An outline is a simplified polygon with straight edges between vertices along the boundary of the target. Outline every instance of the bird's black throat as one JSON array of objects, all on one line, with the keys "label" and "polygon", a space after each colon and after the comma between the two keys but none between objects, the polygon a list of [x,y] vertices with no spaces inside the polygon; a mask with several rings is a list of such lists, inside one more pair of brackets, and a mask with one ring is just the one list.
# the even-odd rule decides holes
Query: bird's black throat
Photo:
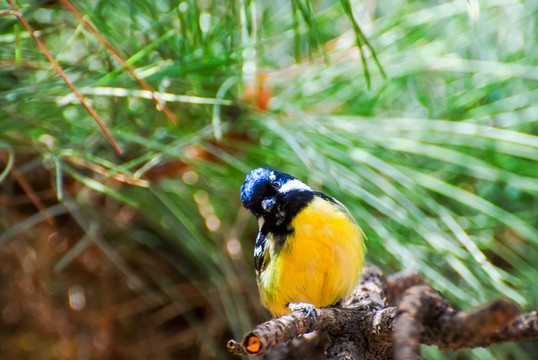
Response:
[{"label": "bird's black throat", "polygon": [[294,232],[292,221],[297,214],[312,202],[314,196],[319,194],[317,192],[300,190],[276,196],[276,204],[271,212],[263,214],[264,223],[261,229],[261,233],[266,236],[270,234],[278,247],[284,245],[286,238]]}]

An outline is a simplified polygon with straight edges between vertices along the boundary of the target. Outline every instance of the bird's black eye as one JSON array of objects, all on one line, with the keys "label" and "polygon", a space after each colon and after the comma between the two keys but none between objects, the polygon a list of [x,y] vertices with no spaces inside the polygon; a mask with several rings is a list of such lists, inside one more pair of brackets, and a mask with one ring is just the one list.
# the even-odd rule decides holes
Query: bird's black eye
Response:
[{"label": "bird's black eye", "polygon": [[273,180],[271,183],[272,187],[276,190],[278,190],[280,188],[280,184],[277,180]]}]

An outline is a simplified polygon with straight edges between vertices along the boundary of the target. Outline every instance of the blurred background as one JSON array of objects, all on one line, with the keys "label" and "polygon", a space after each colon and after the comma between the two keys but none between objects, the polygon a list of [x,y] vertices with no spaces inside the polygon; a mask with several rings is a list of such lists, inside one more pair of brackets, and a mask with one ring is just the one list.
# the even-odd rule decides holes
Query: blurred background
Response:
[{"label": "blurred background", "polygon": [[[388,274],[415,267],[461,310],[501,297],[508,298],[529,312],[538,305],[538,163],[538,1],[507,0],[403,1],[399,0],[151,1],[37,1],[23,0],[0,2],[0,358],[11,359],[232,359],[225,347],[227,339],[237,338],[270,316],[259,304],[251,257],[258,224],[240,205],[239,189],[248,170],[267,165],[289,173],[344,202],[369,236],[367,260]],[[435,347],[423,347],[423,355],[432,359],[537,359],[537,344],[511,343],[484,349],[442,352]],[[110,133],[110,139],[54,69],[55,61]],[[34,29],[52,58],[46,58],[26,26]],[[159,105],[144,85],[158,91]],[[131,73],[122,66],[116,53],[130,66]],[[20,9],[19,19],[10,9]]]}]

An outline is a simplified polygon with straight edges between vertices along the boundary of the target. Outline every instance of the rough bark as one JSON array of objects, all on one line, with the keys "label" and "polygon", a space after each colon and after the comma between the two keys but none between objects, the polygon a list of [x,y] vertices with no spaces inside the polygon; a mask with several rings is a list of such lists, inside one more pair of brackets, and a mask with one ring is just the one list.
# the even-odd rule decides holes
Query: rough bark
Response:
[{"label": "rough bark", "polygon": [[[369,266],[364,269],[351,297],[339,307],[316,308],[313,316],[297,311],[259,325],[246,335],[241,342],[230,340],[227,348],[234,354],[262,355],[266,359],[297,359],[312,358],[312,354],[320,355],[315,359],[387,359],[410,360],[420,359],[419,344],[437,345],[442,348],[456,349],[489,345],[502,342],[519,340],[538,341],[538,316],[536,311],[520,315],[515,305],[505,300],[500,300],[468,312],[456,311],[440,293],[424,285],[425,281],[414,271],[404,271],[385,278],[378,268]],[[393,303],[401,297],[398,307]]]}]

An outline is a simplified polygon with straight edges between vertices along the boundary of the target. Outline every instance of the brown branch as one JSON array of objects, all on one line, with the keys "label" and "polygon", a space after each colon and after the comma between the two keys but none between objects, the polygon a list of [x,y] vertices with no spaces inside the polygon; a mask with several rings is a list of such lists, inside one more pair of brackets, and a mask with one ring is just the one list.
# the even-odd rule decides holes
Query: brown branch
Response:
[{"label": "brown branch", "polygon": [[538,338],[536,330],[536,323],[532,321],[532,316],[526,317],[514,328],[512,324],[517,322],[518,310],[515,305],[505,300],[499,300],[469,312],[458,311],[452,308],[446,299],[438,292],[426,286],[417,286],[406,291],[399,306],[394,328],[394,351],[395,359],[414,359],[418,353],[419,344],[437,345],[442,348],[448,348],[455,349],[490,345],[494,343],[517,340],[513,335],[525,333],[524,327],[530,330],[534,327],[534,339]]},{"label": "brown branch", "polygon": [[136,179],[132,177],[125,174],[117,173],[111,170],[99,165],[77,156],[63,156],[66,158],[72,163],[83,167],[108,178],[110,178],[118,182],[125,183],[145,188],[149,188],[149,181],[141,179]]},{"label": "brown branch", "polygon": [[21,174],[17,167],[13,165],[11,172],[17,182],[37,209],[44,214],[44,216],[49,225],[56,226],[56,223],[53,216],[51,216],[47,210],[47,208],[41,200],[42,199],[38,196],[28,180],[23,174]]},{"label": "brown branch", "polygon": [[[412,286],[425,282],[416,271],[404,271],[385,279],[380,270],[374,267],[366,267],[357,284],[351,298],[340,307],[329,307],[314,309],[315,317],[309,316],[302,312],[295,312],[263,323],[247,334],[240,343],[231,339],[227,348],[234,354],[265,355],[266,359],[279,358],[283,354],[291,355],[292,359],[304,359],[306,356],[295,356],[290,348],[297,349],[295,339],[313,330],[324,343],[314,343],[312,347],[319,359],[324,352],[327,359],[393,359],[420,359],[419,344],[437,345],[442,348],[458,349],[468,347],[486,346],[496,343],[519,340],[538,341],[538,312],[519,314],[516,306],[505,300],[500,300],[468,312],[458,311],[452,308],[447,300],[438,292],[426,286]],[[390,298],[398,298],[403,291],[400,303],[397,307],[386,307]]]},{"label": "brown branch", "polygon": [[123,152],[118,144],[111,134],[108,129],[95,111],[65,74],[63,70],[53,57],[39,37],[22,14],[17,8],[13,0],[7,0],[12,8],[12,14],[16,16],[35,41],[37,45],[60,76],[77,97],[81,103],[95,120],[108,139],[115,150],[120,156]]},{"label": "brown branch", "polygon": [[419,339],[424,317],[424,312],[431,314],[432,318],[439,315],[449,307],[448,302],[437,292],[425,286],[410,288],[404,295],[398,308],[397,319],[394,330],[394,358],[399,360],[408,359],[414,359],[419,351]]},{"label": "brown branch", "polygon": [[345,303],[343,307],[347,308],[351,308],[370,305],[378,308],[387,307],[387,297],[388,285],[383,274],[380,269],[374,266],[365,266],[363,269],[351,296]]},{"label": "brown branch", "polygon": [[[302,312],[294,312],[275,319],[270,320],[258,326],[244,337],[241,343],[231,339],[228,344],[228,349],[235,354],[261,355],[270,349],[312,331],[327,332],[333,340],[340,336],[342,341],[334,341],[329,353],[338,354],[341,347],[350,348],[356,347],[355,342],[357,337],[362,337],[361,332],[376,333],[378,343],[390,343],[391,331],[387,331],[386,323],[391,323],[395,313],[394,308],[386,308],[373,312],[369,309],[358,308],[348,309],[333,307],[315,309],[315,318]],[[350,341],[353,345],[349,346]]]},{"label": "brown branch", "polygon": [[227,343],[228,349],[235,354],[261,355],[269,349],[312,331],[327,332],[331,338],[332,344],[328,351],[336,356],[329,358],[339,358],[335,355],[342,353],[339,349],[344,348],[350,349],[356,347],[356,334],[363,332],[376,335],[376,341],[383,343],[390,343],[390,328],[385,325],[391,323],[394,312],[394,308],[388,308],[372,311],[383,307],[387,285],[382,273],[377,267],[369,266],[364,268],[350,299],[345,304],[345,308],[329,307],[314,309],[315,316],[310,316],[302,312],[294,312],[275,319],[270,320],[258,326],[244,337],[241,343],[231,340]]},{"label": "brown branch", "polygon": [[494,333],[489,336],[482,339],[482,343],[475,345],[478,346],[488,346],[492,344],[508,341],[538,341],[538,312],[536,311],[527,313],[523,313],[516,316],[514,320],[510,325],[503,328],[497,333]]},{"label": "brown branch", "polygon": [[12,15],[17,16],[17,11],[11,10],[3,10],[1,11],[0,12],[0,16]]},{"label": "brown branch", "polygon": [[387,283],[389,291],[387,295],[389,304],[394,305],[396,300],[408,289],[414,286],[419,285],[424,285],[428,282],[422,277],[421,277],[417,270],[413,269],[408,269],[391,275],[387,277]]},{"label": "brown branch", "polygon": [[107,48],[107,49],[121,64],[137,81],[143,88],[151,93],[153,99],[173,124],[179,123],[174,115],[165,104],[161,101],[148,83],[137,75],[132,67],[125,61],[114,47],[92,26],[68,0],[60,0],[63,5],[79,20],[86,29],[96,37],[101,44]]}]

